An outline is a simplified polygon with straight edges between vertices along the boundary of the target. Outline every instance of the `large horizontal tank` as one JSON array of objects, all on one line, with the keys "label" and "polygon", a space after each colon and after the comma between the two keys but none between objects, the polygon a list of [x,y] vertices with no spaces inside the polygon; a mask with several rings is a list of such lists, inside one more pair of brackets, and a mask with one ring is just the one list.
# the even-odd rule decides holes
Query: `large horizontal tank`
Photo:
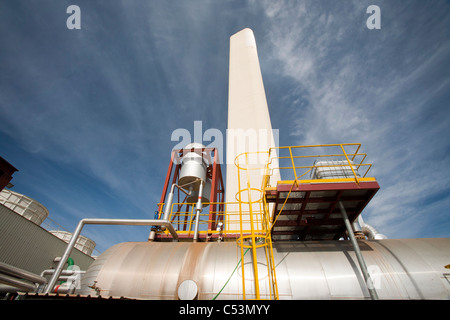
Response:
[{"label": "large horizontal tank", "polygon": [[[240,249],[235,242],[205,242],[201,243],[179,242],[128,242],[118,244],[108,249],[90,266],[82,280],[80,294],[108,296],[121,296],[142,299],[178,299],[187,296],[203,300],[220,299],[242,299],[242,270],[239,264],[240,256]],[[369,294],[363,278],[351,243],[347,241],[310,241],[306,242],[278,242],[273,245],[276,274],[280,299],[370,299]],[[449,270],[444,267],[450,263],[450,239],[408,239],[360,240],[359,244],[380,299],[450,299]],[[258,253],[258,269],[261,298],[269,298],[268,279],[265,256],[262,247]],[[244,256],[244,266],[246,298],[255,298],[251,251]]]}]

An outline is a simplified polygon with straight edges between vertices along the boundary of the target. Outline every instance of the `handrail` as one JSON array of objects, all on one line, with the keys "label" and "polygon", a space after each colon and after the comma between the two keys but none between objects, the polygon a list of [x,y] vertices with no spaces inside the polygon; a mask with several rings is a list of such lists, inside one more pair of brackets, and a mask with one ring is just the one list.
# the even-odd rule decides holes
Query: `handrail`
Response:
[{"label": "handrail", "polygon": [[343,152],[352,171],[355,178],[357,184],[359,185],[359,181],[357,176],[353,168],[353,165],[349,159],[342,144],[340,146],[343,151]]},{"label": "handrail", "polygon": [[[341,180],[347,182],[348,178],[353,177],[354,181],[359,184],[361,179],[365,179],[369,171],[372,167],[371,163],[364,163],[368,154],[360,152],[361,147],[361,143],[344,143],[342,144],[327,144],[317,145],[289,146],[273,147],[268,150],[268,158],[263,179],[263,184],[264,188],[270,185],[271,171],[278,170],[284,172],[287,170],[293,175],[293,181],[309,183],[313,181],[320,182],[320,179],[313,178],[305,180],[298,179],[310,172],[315,173],[320,168],[329,168],[334,167],[347,178],[329,178],[337,181]],[[341,152],[327,152],[319,154],[315,152],[308,154],[298,154],[294,152],[307,152],[316,148],[328,149],[339,148]],[[315,163],[311,163],[306,162],[310,159],[318,160],[319,159],[327,159],[336,162],[324,165]],[[278,166],[272,167],[276,159]],[[299,168],[304,173],[298,174]],[[341,164],[335,161],[343,161]],[[360,174],[361,168],[363,172]]]},{"label": "handrail", "polygon": [[[251,229],[245,229],[237,228],[231,229],[229,225],[236,225],[236,221],[239,219],[241,213],[245,216],[250,214],[250,210],[238,209],[239,201],[235,202],[205,202],[204,204],[209,206],[216,205],[217,208],[221,204],[225,205],[224,210],[217,210],[201,213],[199,221],[200,225],[205,227],[212,222],[223,222],[224,226],[223,230],[218,231],[216,230],[208,230],[200,227],[199,232],[201,234],[215,234],[220,233],[225,234],[239,234],[243,229],[244,233],[250,232]],[[169,219],[173,226],[177,228],[177,234],[191,234],[195,215],[195,203],[173,203]],[[265,219],[262,212],[253,213],[254,224],[260,227],[254,230],[257,233],[262,233],[266,230],[261,226]],[[178,205],[182,204],[190,206],[188,210],[178,210]],[[248,215],[248,218],[242,220],[243,224],[249,224],[251,221]],[[214,213],[216,217],[214,221],[209,220],[210,213]],[[227,206],[236,206],[235,211],[231,211]],[[252,202],[255,205],[261,203],[262,199]],[[186,230],[182,230],[183,225],[186,225]],[[180,220],[175,220],[176,217]],[[231,218],[239,218],[235,219]]]}]

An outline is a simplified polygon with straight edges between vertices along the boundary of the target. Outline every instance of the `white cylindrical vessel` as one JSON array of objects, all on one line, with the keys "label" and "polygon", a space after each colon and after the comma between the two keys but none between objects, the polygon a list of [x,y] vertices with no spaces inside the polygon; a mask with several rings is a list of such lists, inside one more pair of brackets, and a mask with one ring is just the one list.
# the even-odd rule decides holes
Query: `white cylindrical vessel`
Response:
[{"label": "white cylindrical vessel", "polygon": [[[211,191],[211,179],[207,178],[204,185],[202,193],[202,206],[206,208],[209,204]],[[194,190],[191,195],[187,196],[186,201],[186,203],[196,203],[198,199],[198,196],[199,190]]]},{"label": "white cylindrical vessel", "polygon": [[[205,181],[206,177],[207,169],[206,154],[197,149],[196,151],[190,151],[183,154],[181,161],[182,163],[178,183],[180,187],[186,186],[192,183],[193,188],[198,191],[199,183],[193,183],[197,180]],[[198,149],[205,148],[205,146],[201,144],[197,143],[191,143],[186,146],[184,150],[193,148]]]},{"label": "white cylindrical vessel", "polygon": [[[360,177],[357,168],[351,160],[350,163],[352,167],[351,168],[348,161],[342,160],[322,160],[314,162],[314,168],[311,172],[311,179],[333,179],[354,178],[355,176]],[[353,171],[351,170],[353,166]]]}]

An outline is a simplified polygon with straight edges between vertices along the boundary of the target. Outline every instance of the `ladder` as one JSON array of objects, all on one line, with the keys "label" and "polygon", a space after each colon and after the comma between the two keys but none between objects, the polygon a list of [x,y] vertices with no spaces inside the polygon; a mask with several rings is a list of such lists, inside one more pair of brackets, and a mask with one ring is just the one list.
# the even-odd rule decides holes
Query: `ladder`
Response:
[{"label": "ladder", "polygon": [[[272,244],[270,229],[269,206],[265,199],[264,190],[251,186],[250,179],[250,168],[248,164],[248,153],[245,153],[245,166],[238,165],[238,177],[239,191],[237,195],[239,210],[240,232],[240,236],[237,240],[238,247],[240,248],[242,276],[243,299],[246,300],[252,296],[257,300],[265,299],[278,300],[279,298]],[[250,253],[251,262],[253,274],[253,291],[252,294],[246,285],[245,254]],[[266,274],[268,283],[264,282],[269,288],[268,292],[261,293],[260,283]],[[241,185],[241,170],[245,170],[245,189]],[[266,270],[262,271],[257,267],[262,264],[266,266]],[[255,200],[255,191],[260,193],[262,196]],[[242,199],[246,193],[247,199]]]}]

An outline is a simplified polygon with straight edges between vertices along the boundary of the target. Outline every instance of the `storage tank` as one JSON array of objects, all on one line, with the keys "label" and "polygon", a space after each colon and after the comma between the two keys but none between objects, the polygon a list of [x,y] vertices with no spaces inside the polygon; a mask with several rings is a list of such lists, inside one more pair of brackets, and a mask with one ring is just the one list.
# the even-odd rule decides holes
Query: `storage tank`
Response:
[{"label": "storage tank", "polygon": [[[311,173],[311,179],[335,179],[350,178],[354,178],[355,176],[350,166],[348,161],[344,160],[323,160],[319,161],[315,161],[314,168]],[[356,167],[351,160],[350,162],[357,177],[360,177]]]},{"label": "storage tank", "polygon": [[[94,241],[84,236],[80,235],[77,240],[75,245],[75,249],[76,248],[87,255],[91,256],[96,244]],[[69,243],[70,240],[72,236],[72,233],[70,232],[58,230],[50,230],[49,232],[61,239],[67,243]]]},{"label": "storage tank", "polygon": [[[206,181],[207,168],[208,164],[206,160],[206,153],[199,150],[194,151],[190,151],[183,154],[179,179],[178,181],[180,186],[182,187],[191,183],[192,183],[194,190],[198,190],[199,186],[199,182],[193,183],[198,180]],[[199,143],[191,143],[186,146],[185,149],[191,149],[193,148],[198,149],[205,148],[205,146]]]},{"label": "storage tank", "polygon": [[[190,296],[201,300],[224,299],[243,299],[242,270],[240,263],[240,249],[235,242],[204,242],[200,243],[182,242],[128,242],[118,244],[103,252],[86,272],[77,293],[94,296],[121,296],[142,299],[181,299],[180,292],[183,288],[182,284],[189,280],[190,289],[195,290]],[[280,299],[370,299],[367,287],[361,274],[355,253],[350,241],[333,241],[275,242],[273,246],[276,275]],[[445,267],[450,259],[450,238],[442,239],[407,239],[359,240],[358,242],[380,299],[450,299],[449,271]],[[261,299],[269,298],[268,276],[264,248],[258,248],[257,260]],[[252,253],[247,253],[244,257],[244,277],[247,299],[254,299],[254,281],[252,269]]]},{"label": "storage tank", "polygon": [[19,193],[7,189],[3,189],[0,193],[0,203],[22,216],[40,226],[44,220],[48,217],[49,213],[46,207],[37,201],[29,197]]},{"label": "storage tank", "polygon": [[[202,206],[206,208],[209,204],[211,191],[211,179],[207,178],[204,185],[202,193]],[[198,190],[193,191],[193,193],[186,198],[186,203],[196,203],[198,199],[198,191],[200,190],[196,189]]]}]

